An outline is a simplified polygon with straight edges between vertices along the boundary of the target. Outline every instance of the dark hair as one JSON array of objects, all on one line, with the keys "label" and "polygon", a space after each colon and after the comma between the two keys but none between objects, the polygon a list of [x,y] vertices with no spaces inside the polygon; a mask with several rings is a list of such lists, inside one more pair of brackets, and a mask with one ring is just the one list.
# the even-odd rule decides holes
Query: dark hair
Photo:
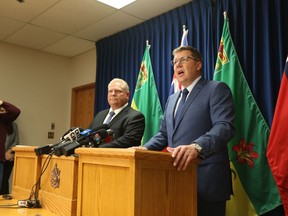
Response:
[{"label": "dark hair", "polygon": [[196,61],[204,62],[203,61],[202,56],[200,52],[195,48],[191,46],[181,46],[179,47],[174,49],[172,53],[173,57],[176,53],[187,50],[191,52],[192,57],[194,57]]}]

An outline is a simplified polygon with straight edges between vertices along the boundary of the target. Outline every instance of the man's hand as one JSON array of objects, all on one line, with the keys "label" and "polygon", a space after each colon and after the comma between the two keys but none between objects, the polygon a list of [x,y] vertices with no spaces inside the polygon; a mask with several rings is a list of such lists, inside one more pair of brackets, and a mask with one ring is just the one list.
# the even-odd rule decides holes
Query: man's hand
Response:
[{"label": "man's hand", "polygon": [[140,146],[134,146],[129,148],[135,149],[148,150],[146,147]]},{"label": "man's hand", "polygon": [[173,166],[177,167],[177,170],[186,170],[186,169],[191,161],[196,158],[197,158],[199,154],[197,150],[191,145],[181,145],[175,148],[167,147],[167,151],[171,153],[172,153],[172,157],[174,158]]},{"label": "man's hand", "polygon": [[5,154],[5,159],[8,161],[13,161],[14,159],[14,154],[12,150],[13,149],[8,149]]}]

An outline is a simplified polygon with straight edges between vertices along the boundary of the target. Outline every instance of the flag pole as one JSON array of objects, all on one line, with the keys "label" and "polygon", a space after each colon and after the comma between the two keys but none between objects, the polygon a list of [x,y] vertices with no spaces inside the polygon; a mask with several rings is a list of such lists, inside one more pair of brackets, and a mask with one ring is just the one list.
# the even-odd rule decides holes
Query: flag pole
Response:
[{"label": "flag pole", "polygon": [[149,46],[149,40],[146,40],[146,45],[148,48],[149,50],[151,46],[150,44]]},{"label": "flag pole", "polygon": [[186,29],[186,25],[183,25],[183,31],[187,30]]},{"label": "flag pole", "polygon": [[188,30],[188,28],[186,31],[186,25],[182,25],[184,26],[181,28],[183,28],[183,32],[181,40],[180,46],[187,46],[188,44],[187,38]]}]

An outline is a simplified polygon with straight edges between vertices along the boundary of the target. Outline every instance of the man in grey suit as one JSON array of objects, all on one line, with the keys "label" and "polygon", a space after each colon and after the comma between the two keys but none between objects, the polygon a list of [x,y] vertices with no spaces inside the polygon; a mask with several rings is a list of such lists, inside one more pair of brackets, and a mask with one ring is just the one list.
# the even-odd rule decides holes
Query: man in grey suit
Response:
[{"label": "man in grey suit", "polygon": [[172,62],[177,79],[184,89],[170,96],[167,101],[163,120],[159,132],[142,147],[139,148],[151,150],[163,150],[166,146],[174,159],[173,165],[179,170],[185,170],[190,162],[194,159],[198,157],[202,159],[198,167],[197,176],[198,194],[198,216],[225,216],[226,200],[230,199],[232,192],[231,172],[230,170],[227,143],[231,140],[235,133],[234,122],[234,110],[232,94],[228,86],[224,82],[210,81],[205,80],[202,76],[202,57],[198,50],[189,46],[184,46],[175,49],[173,52],[174,58]]},{"label": "man in grey suit", "polygon": [[110,108],[99,112],[95,117],[91,124],[90,123],[90,128],[94,128],[104,123],[109,125],[107,126],[114,131],[114,140],[108,143],[102,144],[98,147],[103,148],[126,148],[137,145],[141,145],[141,140],[144,132],[145,126],[145,119],[143,114],[135,110],[128,105],[129,95],[130,97],[129,87],[126,81],[118,78],[114,78],[108,85],[108,97],[107,97]]}]

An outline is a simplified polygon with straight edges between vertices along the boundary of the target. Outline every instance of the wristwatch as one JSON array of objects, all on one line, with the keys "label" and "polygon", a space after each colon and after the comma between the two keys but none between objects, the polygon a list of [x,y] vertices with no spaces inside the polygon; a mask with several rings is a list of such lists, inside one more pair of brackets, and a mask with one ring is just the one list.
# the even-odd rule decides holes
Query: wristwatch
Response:
[{"label": "wristwatch", "polygon": [[196,150],[199,154],[201,153],[202,149],[202,148],[199,144],[195,143],[194,143],[192,144],[191,144]]}]

